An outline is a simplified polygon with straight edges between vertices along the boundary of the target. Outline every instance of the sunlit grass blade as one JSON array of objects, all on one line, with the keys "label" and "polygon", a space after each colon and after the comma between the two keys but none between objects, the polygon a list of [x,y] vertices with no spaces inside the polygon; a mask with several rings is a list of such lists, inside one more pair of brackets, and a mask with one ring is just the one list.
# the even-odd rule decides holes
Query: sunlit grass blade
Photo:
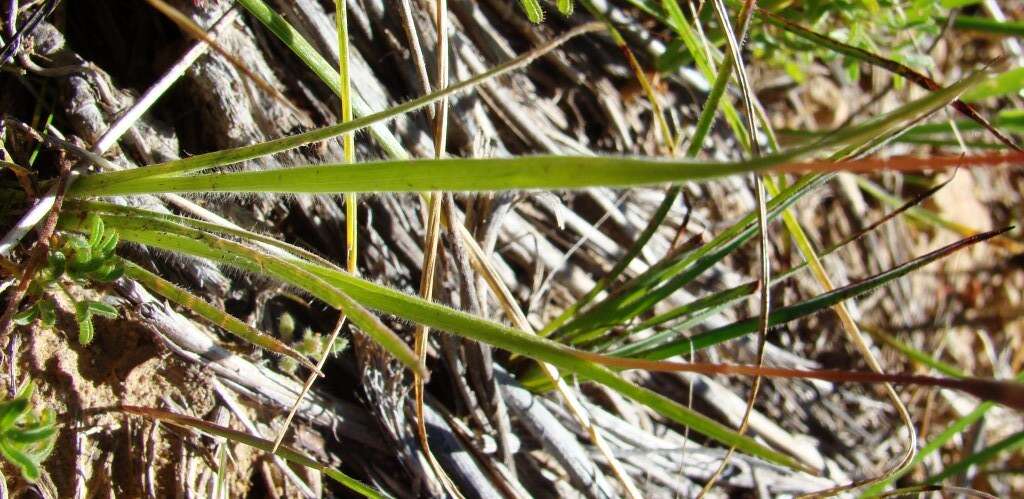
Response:
[{"label": "sunlit grass blade", "polygon": [[[755,214],[751,213],[722,232],[706,244],[690,252],[671,265],[664,267],[655,267],[622,286],[613,294],[584,312],[558,330],[555,336],[564,340],[599,329],[605,329],[622,323],[649,309],[720,261],[756,234]],[[824,184],[831,176],[806,177],[793,185],[785,192],[768,202],[768,218],[772,218],[796,201],[804,194]]]},{"label": "sunlit grass blade", "polygon": [[[185,177],[171,176],[270,154],[306,143],[311,134],[325,133],[327,137],[357,129],[376,119],[372,116],[332,127],[252,146],[198,156],[157,166],[124,171],[93,174],[81,178],[68,192],[68,198],[139,193],[172,192],[299,192],[303,193],[507,189],[536,188],[569,188],[599,185],[615,186],[648,185],[672,181],[717,178],[725,175],[788,168],[800,170],[799,160],[818,155],[835,147],[851,147],[877,138],[880,134],[932,113],[984,79],[983,74],[977,73],[958,82],[861,125],[841,130],[815,143],[747,161],[715,163],[632,158],[549,156],[496,159],[401,160],[335,167],[322,165],[281,170],[223,173]],[[405,112],[425,105],[442,96],[435,92],[404,111],[388,110],[384,114]],[[823,163],[814,168],[829,169],[837,166]],[[855,168],[854,163],[846,162],[841,168]],[[558,45],[556,39],[547,46]]]},{"label": "sunlit grass blade", "polygon": [[349,489],[367,498],[384,498],[389,496],[357,480],[338,470],[322,464],[307,456],[286,446],[281,446],[274,450],[273,442],[242,432],[192,417],[152,408],[125,405],[118,408],[123,412],[169,423],[180,427],[194,429],[215,436],[220,437],[268,452],[301,466],[316,470]]},{"label": "sunlit grass blade", "polygon": [[[911,126],[896,141],[901,142],[942,145],[959,148],[959,143],[953,136],[954,132],[948,120],[938,123],[928,123]],[[994,126],[1004,131],[1020,134],[1024,132],[1024,110],[1016,109],[1000,111],[992,121]],[[805,143],[833,133],[829,131],[816,131],[784,129],[776,131],[782,141],[791,144]],[[984,129],[972,120],[961,119],[953,122],[960,132],[970,132]],[[1006,149],[1005,144],[967,140],[966,145],[971,148],[995,148]]]},{"label": "sunlit grass blade", "polygon": [[284,255],[296,260],[307,260],[329,267],[338,268],[334,263],[312,252],[285,242],[278,238],[272,237],[242,229],[238,229],[223,225],[163,212],[157,212],[135,207],[126,206],[99,201],[75,200],[68,200],[64,205],[70,210],[75,210],[99,215],[112,214],[130,217],[148,218],[165,221],[216,234],[232,236],[253,244],[262,245],[276,249],[277,256]]},{"label": "sunlit grass blade", "polygon": [[677,34],[694,60],[698,69],[706,79],[715,82],[706,99],[687,153],[688,157],[695,156],[700,150],[717,110],[721,108],[724,118],[736,135],[737,139],[744,149],[749,149],[750,139],[741,123],[740,115],[729,99],[722,99],[734,62],[731,55],[727,54],[717,72],[714,68],[697,36],[676,0],[662,0],[662,5],[667,15],[665,21]]},{"label": "sunlit grass blade", "polygon": [[1011,95],[1019,95],[1024,89],[1024,68],[1013,68],[996,76],[964,93],[962,99],[967,102],[974,102],[989,98],[994,98]]},{"label": "sunlit grass blade", "polygon": [[[993,121],[993,124],[1003,130],[1020,134],[1024,133],[1024,109],[1006,109],[998,113]],[[936,123],[916,125],[906,132],[906,136],[911,137],[922,135],[935,134],[950,134],[954,133],[948,120],[941,123]],[[977,123],[970,120],[957,120],[953,123],[961,132],[973,131],[982,129]]]},{"label": "sunlit grass blade", "polygon": [[139,282],[148,289],[209,321],[213,324],[244,340],[268,351],[289,357],[315,372],[319,372],[315,364],[303,355],[274,337],[265,334],[170,282],[127,260],[122,259],[125,269],[126,276]]},{"label": "sunlit grass blade", "polygon": [[[292,261],[273,257],[242,244],[207,233],[181,226],[156,218],[126,217],[119,215],[107,215],[104,220],[108,227],[115,227],[124,240],[130,240],[126,234],[178,242],[163,248],[180,253],[182,248],[197,244],[224,256],[228,260],[220,262],[241,267],[247,270],[271,276],[306,290],[326,303],[341,310],[363,331],[369,335],[397,359],[412,370],[422,372],[425,368],[421,359],[417,358],[407,344],[377,318],[343,291],[329,284]],[[61,224],[66,230],[81,230],[86,217],[85,213],[68,210],[62,213]],[[190,236],[180,236],[185,232]]]},{"label": "sunlit grass blade", "polygon": [[[343,86],[339,72],[286,20],[261,0],[237,0],[245,9],[276,36],[306,64],[329,89],[343,99],[349,99],[342,90]],[[378,123],[368,123],[370,133],[391,158],[408,158],[408,153],[390,130]],[[355,115],[362,117],[372,115],[372,111],[360,97],[349,100]]]},{"label": "sunlit grass blade", "polygon": [[616,187],[640,187],[670,182],[705,181],[743,173],[777,172],[782,173],[847,171],[851,172],[914,171],[926,168],[932,169],[1012,165],[1024,163],[1024,153],[1001,153],[971,156],[952,156],[873,158],[836,163],[832,161],[790,162],[787,153],[743,161],[714,163],[677,161],[653,159],[579,156],[539,156],[508,158],[458,158],[367,162],[354,165],[315,165],[276,170],[229,172],[183,176],[147,178],[117,183],[94,184],[75,190],[72,197],[170,193],[294,193],[317,194],[444,191],[453,192],[475,192],[532,189],[579,189],[599,186]]},{"label": "sunlit grass blade", "polygon": [[[977,140],[964,140],[962,144],[957,138],[935,134],[918,133],[915,126],[892,140],[896,143],[930,147],[936,149],[958,149],[963,145],[972,150],[1010,150],[1005,144],[994,142],[988,142]],[[827,132],[796,130],[789,129],[777,131],[781,143],[790,145],[802,143],[820,136]],[[967,120],[961,120],[957,124],[975,123]],[[946,122],[945,126],[947,133],[952,133]],[[1011,131],[1004,127],[1005,131]],[[932,127],[930,124],[925,126]]]},{"label": "sunlit grass blade", "polygon": [[[470,89],[503,74],[522,68],[574,37],[603,29],[603,24],[589,23],[577,27],[552,40],[547,43],[482,73],[420,97],[373,114],[360,114],[358,106],[354,111],[359,117],[347,122],[256,144],[212,152],[141,168],[112,171],[82,177],[75,185],[93,186],[161,176],[181,175],[218,167],[226,166],[292,149],[303,145],[328,139],[350,132],[354,132],[430,105],[445,97]],[[391,158],[407,158],[406,154],[392,154]]]},{"label": "sunlit grass blade", "polygon": [[[233,242],[220,239],[200,231],[157,219],[142,219],[117,215],[104,216],[107,227],[117,230],[123,240],[210,260],[251,272],[268,275],[305,289],[329,303],[337,301],[325,287],[346,294],[366,307],[439,330],[445,331],[555,365],[561,370],[574,373],[613,389],[674,421],[727,445],[736,445],[739,450],[772,462],[795,468],[802,468],[801,464],[789,457],[766,447],[666,397],[627,381],[608,369],[581,358],[582,353],[548,340],[375,284],[340,270],[308,262],[283,262],[269,255],[254,254],[254,250]],[[66,230],[79,230],[85,219],[80,214],[65,212],[60,225]],[[361,329],[368,331],[350,306],[346,310]],[[301,267],[304,272],[296,272],[295,266]]]},{"label": "sunlit grass blade", "polygon": [[941,361],[928,354],[917,349],[889,334],[872,327],[864,327],[862,324],[861,329],[865,331],[885,344],[898,351],[912,361],[919,363],[944,374],[953,377],[966,377],[965,373],[956,367]]},{"label": "sunlit grass blade", "polygon": [[[911,272],[963,248],[990,239],[1006,232],[1009,228],[980,234],[963,239],[874,276],[817,296],[798,304],[776,309],[770,316],[770,324],[774,326],[819,312],[848,299],[869,292]],[[679,355],[685,355],[756,331],[759,318],[751,318],[707,331],[696,335],[690,338],[639,353],[638,356],[650,359],[663,359]]]}]

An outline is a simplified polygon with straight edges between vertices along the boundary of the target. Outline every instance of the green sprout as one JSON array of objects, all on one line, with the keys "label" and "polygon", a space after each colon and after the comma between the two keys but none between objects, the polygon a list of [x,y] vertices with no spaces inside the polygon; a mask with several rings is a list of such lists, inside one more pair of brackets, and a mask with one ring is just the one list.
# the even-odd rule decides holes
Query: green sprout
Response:
[{"label": "green sprout", "polygon": [[0,403],[0,454],[9,462],[18,467],[25,479],[33,482],[40,477],[40,464],[47,459],[53,449],[57,433],[54,411],[48,407],[40,411],[33,410],[30,400],[33,389],[32,383],[28,382],[19,391],[15,398]]},{"label": "green sprout", "polygon": [[[47,255],[47,262],[36,274],[29,288],[29,295],[37,297],[35,302],[14,317],[15,324],[27,325],[39,320],[43,327],[52,328],[56,322],[56,306],[47,296],[54,290],[64,290],[62,283],[65,277],[73,283],[87,286],[93,283],[109,283],[121,277],[126,270],[115,252],[119,239],[117,232],[106,230],[100,217],[93,215],[88,218],[89,238],[71,234]],[[79,332],[79,342],[83,345],[89,344],[95,335],[92,317],[98,315],[110,318],[118,317],[118,311],[108,304],[93,300],[76,300],[64,291],[75,304],[75,317]]]}]

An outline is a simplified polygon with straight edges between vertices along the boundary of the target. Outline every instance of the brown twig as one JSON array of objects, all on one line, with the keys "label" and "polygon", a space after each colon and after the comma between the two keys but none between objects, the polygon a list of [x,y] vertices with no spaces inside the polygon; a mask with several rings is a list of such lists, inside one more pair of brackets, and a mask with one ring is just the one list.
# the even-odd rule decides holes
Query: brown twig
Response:
[{"label": "brown twig", "polygon": [[54,204],[42,225],[38,227],[38,239],[32,249],[31,254],[19,277],[17,285],[9,297],[3,314],[0,318],[0,338],[6,337],[9,333],[13,323],[13,319],[27,291],[35,272],[39,266],[47,257],[50,247],[51,238],[55,230],[65,191],[71,171],[71,161],[62,154],[59,160],[61,169]]}]

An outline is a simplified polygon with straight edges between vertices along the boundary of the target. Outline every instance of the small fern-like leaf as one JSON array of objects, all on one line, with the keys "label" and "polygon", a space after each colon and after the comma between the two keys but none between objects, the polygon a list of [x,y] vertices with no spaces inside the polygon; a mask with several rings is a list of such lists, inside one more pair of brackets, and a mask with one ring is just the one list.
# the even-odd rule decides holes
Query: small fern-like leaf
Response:
[{"label": "small fern-like leaf", "polygon": [[544,12],[538,0],[520,0],[520,3],[530,22],[538,24],[544,21]]},{"label": "small fern-like leaf", "polygon": [[574,11],[574,0],[557,0],[557,7],[560,13],[564,16],[568,17],[572,15]]},{"label": "small fern-like leaf", "polygon": [[94,327],[91,318],[92,312],[88,305],[88,302],[79,302],[75,304],[76,312],[76,320],[79,331],[79,343],[84,346],[90,344],[94,336]]}]

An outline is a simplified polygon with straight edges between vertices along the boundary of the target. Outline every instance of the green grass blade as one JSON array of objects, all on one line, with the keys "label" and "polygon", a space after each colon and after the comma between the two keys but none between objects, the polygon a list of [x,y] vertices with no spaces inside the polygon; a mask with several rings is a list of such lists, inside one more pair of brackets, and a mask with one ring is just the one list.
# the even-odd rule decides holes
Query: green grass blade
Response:
[{"label": "green grass blade", "polygon": [[[929,253],[889,270],[863,280],[814,297],[799,304],[777,309],[769,315],[769,321],[772,326],[781,324],[822,311],[838,303],[874,290],[894,280],[965,247],[978,243],[999,235],[1008,229],[993,231],[966,238]],[[640,353],[638,356],[650,359],[663,359],[678,355],[688,355],[694,351],[709,347],[756,331],[759,319],[755,317],[710,330],[690,338]]]},{"label": "green grass blade", "polygon": [[322,464],[307,456],[286,446],[281,446],[274,451],[274,442],[196,418],[191,417],[151,408],[132,406],[121,406],[120,410],[127,413],[165,422],[181,427],[193,429],[236,442],[276,455],[286,460],[310,469],[317,470],[340,484],[365,497],[375,499],[389,496],[355,479],[340,471]]},{"label": "green grass blade", "polygon": [[[996,403],[989,401],[984,401],[968,414],[956,420],[941,433],[925,444],[915,456],[909,465],[898,472],[867,488],[862,492],[861,497],[879,497],[889,485],[897,480],[944,446],[955,437],[980,420]],[[1018,382],[1024,382],[1024,373],[1020,373],[1013,379]]]},{"label": "green grass blade", "polygon": [[730,76],[732,63],[736,62],[727,54],[717,74],[708,58],[697,35],[686,19],[677,0],[662,0],[662,6],[667,13],[666,22],[677,34],[696,64],[699,71],[708,81],[714,81],[713,87],[705,102],[687,153],[691,157],[699,153],[716,111],[720,106],[724,117],[736,135],[737,139],[745,149],[749,148],[749,138],[741,124],[741,117],[729,99],[721,99]]},{"label": "green grass blade", "polygon": [[938,483],[948,478],[964,472],[972,466],[980,466],[994,458],[999,454],[1005,452],[1012,452],[1024,446],[1024,430],[1013,434],[983,449],[964,458],[958,462],[945,468],[942,472],[927,478],[924,482],[932,484]]},{"label": "green grass blade", "polygon": [[188,176],[148,178],[75,190],[71,197],[130,195],[170,193],[267,193],[322,194],[391,192],[475,192],[538,189],[580,189],[592,187],[632,187],[653,185],[670,182],[705,181],[743,173],[846,170],[855,172],[893,168],[950,168],[956,166],[985,166],[1019,162],[1024,154],[1017,153],[962,157],[933,157],[928,159],[902,158],[892,161],[870,158],[839,163],[824,161],[810,163],[788,162],[790,152],[743,161],[714,163],[660,160],[656,159],[579,156],[539,156],[508,158],[455,158],[370,162],[353,165],[343,164],[303,166],[284,169],[217,173]]},{"label": "green grass blade", "polygon": [[[347,98],[342,89],[341,76],[313,46],[293,27],[283,18],[261,0],[237,0],[243,7],[273,33],[290,49],[334,92],[341,98]],[[370,133],[390,157],[401,158],[408,157],[408,153],[393,134],[385,127],[379,124],[372,124]],[[352,99],[351,104],[355,115],[362,117],[374,114],[361,99]]]},{"label": "green grass blade", "polygon": [[[601,26],[592,23],[580,26],[534,49],[478,75],[423,96],[373,114],[363,115],[351,121],[317,129],[303,133],[252,145],[212,152],[147,167],[107,172],[81,177],[69,191],[81,192],[99,188],[104,185],[162,176],[181,175],[237,163],[281,152],[311,143],[329,139],[345,133],[357,131],[427,106],[443,98],[472,88],[503,74],[525,67],[538,58],[576,36],[599,30]],[[392,154],[392,158],[401,159],[408,158],[403,154]],[[357,107],[355,113],[360,114]]]},{"label": "green grass blade", "polygon": [[[292,264],[267,255],[253,255],[254,251],[239,244],[217,238],[203,232],[157,219],[144,219],[107,214],[103,219],[108,227],[118,231],[123,240],[211,260],[247,271],[269,275],[307,290],[329,303],[336,301],[324,287],[344,293],[365,306],[383,313],[393,314],[406,320],[448,332],[555,365],[561,370],[572,372],[616,390],[682,425],[687,426],[726,445],[732,445],[749,454],[789,467],[802,468],[800,464],[791,458],[768,448],[672,400],[629,382],[608,369],[581,358],[576,351],[554,342],[375,284],[340,270],[308,262]],[[85,219],[79,212],[62,212],[61,227],[66,230],[81,230]],[[351,317],[355,323],[369,333],[356,317]],[[297,265],[303,272],[295,271]]]},{"label": "green grass blade", "polygon": [[[716,178],[723,175],[761,171],[822,153],[831,148],[859,144],[876,137],[883,131],[898,127],[935,111],[984,79],[983,73],[977,73],[867,123],[839,131],[815,143],[744,162],[711,163],[688,161],[673,162],[639,158],[551,157],[545,156],[505,159],[456,159],[384,162],[339,166],[317,166],[257,172],[240,172],[193,176],[188,178],[166,177],[229,164],[281,151],[364,127],[371,123],[422,107],[446,95],[476,84],[513,67],[526,63],[544,52],[538,49],[474,78],[369,117],[359,118],[350,122],[260,144],[206,154],[151,167],[84,176],[67,193],[68,198],[137,193],[245,190],[267,192],[352,192],[456,190],[478,190],[490,188],[567,188],[597,185],[645,185],[675,180]],[[495,172],[472,167],[500,165],[504,170]],[[294,180],[305,184],[294,188],[280,182]],[[554,46],[571,37],[570,33],[544,47]],[[324,186],[328,176],[333,176],[334,185]],[[343,182],[347,176],[353,176],[353,182]],[[378,171],[386,165],[390,170]]]},{"label": "green grass blade", "polygon": [[878,329],[865,327],[862,324],[861,329],[867,332],[884,343],[897,350],[909,359],[931,368],[946,375],[957,378],[962,378],[966,376],[964,372],[954,366],[939,360]]},{"label": "green grass blade", "polygon": [[[663,200],[643,230],[624,255],[619,259],[611,270],[599,279],[585,295],[566,308],[558,317],[547,324],[540,334],[545,336],[549,335],[589,304],[627,269],[629,265],[640,253],[663,222],[679,196],[681,189],[677,186],[671,186],[667,192]],[[739,141],[746,147],[749,141],[744,129],[740,124],[740,118],[729,99],[722,100],[730,72],[724,69],[714,79],[715,83],[704,104],[694,133],[686,152],[686,157],[696,157],[700,152],[705,139],[710,130],[717,110],[720,104],[727,120],[734,130]],[[712,79],[714,72],[708,60],[697,41],[697,37],[686,20],[676,0],[663,0],[662,5],[669,14],[668,20],[686,46],[705,78]],[[726,63],[732,62],[731,57],[727,57]]]},{"label": "green grass blade", "polygon": [[1016,37],[1024,37],[1024,21],[999,21],[989,18],[964,15],[957,15],[952,22],[955,29],[977,31],[992,34]]},{"label": "green grass blade", "polygon": [[630,356],[642,351],[650,349],[668,340],[679,332],[677,331],[686,329],[697,320],[703,319],[711,312],[717,311],[729,305],[756,292],[759,287],[757,283],[747,283],[696,300],[654,317],[630,328],[626,333],[629,334],[659,326],[669,321],[688,315],[692,316],[681,324],[677,324],[670,330],[655,334],[643,340],[614,351],[614,355],[623,356]]},{"label": "green grass blade", "polygon": [[[423,372],[425,367],[404,341],[361,305],[344,292],[291,261],[272,257],[241,244],[220,237],[155,218],[141,218],[107,215],[105,220],[111,228],[116,222],[119,234],[126,240],[145,243],[147,238],[163,242],[164,246],[153,244],[171,251],[185,251],[184,248],[199,246],[221,257],[218,261],[261,274],[269,275],[289,284],[303,288],[329,305],[344,311],[350,320],[406,366],[415,371]],[[68,211],[62,214],[61,224],[68,229],[79,230],[84,217],[82,212]],[[135,240],[125,236],[129,231],[134,235]]]},{"label": "green grass blade", "polygon": [[[755,223],[756,214],[751,213],[719,234],[708,243],[691,252],[672,265],[652,268],[623,287],[615,294],[597,304],[557,331],[558,338],[568,338],[598,329],[614,326],[649,309],[655,304],[695,278],[754,236],[758,232]],[[806,176],[768,203],[768,217],[772,218],[810,191],[825,183],[831,176]]]},{"label": "green grass blade", "polygon": [[712,163],[669,161],[654,159],[577,156],[532,156],[516,158],[448,158],[442,159],[369,162],[352,165],[340,164],[307,166],[276,170],[233,172],[185,176],[147,178],[98,186],[94,184],[75,190],[74,197],[160,193],[241,192],[265,192],[323,194],[346,193],[455,191],[483,191],[525,189],[575,189],[596,186],[640,186],[687,180],[706,180],[734,174],[763,170],[779,163],[780,158],[734,163]]},{"label": "green grass blade", "polygon": [[306,260],[315,262],[325,266],[338,268],[334,263],[309,251],[282,241],[277,238],[267,236],[243,229],[238,229],[218,224],[168,213],[151,211],[139,208],[98,201],[76,200],[67,200],[64,205],[67,209],[100,215],[111,214],[132,217],[151,218],[186,226],[191,228],[216,234],[233,236],[253,244],[269,246],[278,250],[277,255],[284,255],[296,260]]}]

